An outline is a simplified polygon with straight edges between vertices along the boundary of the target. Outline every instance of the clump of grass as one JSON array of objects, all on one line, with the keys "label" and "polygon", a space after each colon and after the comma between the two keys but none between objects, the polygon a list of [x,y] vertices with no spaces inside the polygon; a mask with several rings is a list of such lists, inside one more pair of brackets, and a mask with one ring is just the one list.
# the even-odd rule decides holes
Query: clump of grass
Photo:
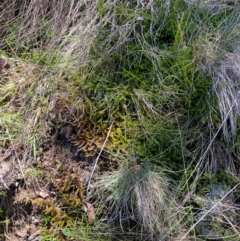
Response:
[{"label": "clump of grass", "polygon": [[221,114],[221,118],[223,123],[223,130],[224,139],[229,142],[233,138],[237,135],[237,120],[239,113],[239,104],[240,92],[239,94],[240,87],[238,81],[240,74],[239,70],[240,62],[239,54],[237,49],[232,53],[228,53],[220,63],[216,70],[213,70],[214,74],[213,88],[218,98],[219,105],[219,109]]},{"label": "clump of grass", "polygon": [[[239,47],[239,36],[238,32],[239,22],[239,17],[237,13],[239,6],[238,2],[234,1],[199,1],[200,7],[197,15],[193,18],[196,20],[196,16],[202,16],[201,26],[201,30],[195,37],[195,48],[197,61],[205,76],[211,81],[206,93],[205,101],[209,107],[207,111],[208,115],[201,128],[201,132],[204,132],[205,140],[201,138],[198,143],[196,142],[195,150],[199,150],[200,155],[199,168],[205,172],[215,173],[222,170],[227,170],[235,175],[238,171],[238,159],[235,147],[238,130],[238,118],[239,110],[238,101],[239,97],[238,93],[239,89],[239,85],[237,80],[239,77],[239,59],[238,55]],[[223,151],[219,152],[219,146],[224,145]],[[211,7],[217,7],[213,12]]]},{"label": "clump of grass", "polygon": [[[239,35],[237,30],[239,26],[240,20],[236,12],[228,9],[224,12],[219,11],[213,16],[211,13],[204,17],[202,24],[205,25],[206,32],[200,33],[205,35],[205,40],[199,35],[199,47],[204,46],[204,51],[201,52],[197,51],[201,57],[200,64],[204,72],[207,76],[211,76],[212,82],[212,88],[208,90],[210,94],[217,96],[218,102],[218,106],[223,126],[222,130],[225,141],[229,142],[231,138],[236,135],[236,126],[238,111],[238,90],[239,86],[237,82],[239,74],[239,59],[238,55],[239,49]],[[238,9],[237,3],[231,2],[230,6],[234,6]],[[229,1],[223,1],[227,4]],[[211,1],[209,1],[209,5],[211,5]]]},{"label": "clump of grass", "polygon": [[137,232],[136,235],[147,237],[153,239],[160,235],[163,236],[164,232],[170,227],[168,226],[172,221],[172,211],[176,200],[171,189],[171,182],[164,173],[155,166],[148,162],[140,164],[131,157],[129,160],[126,156],[126,160],[121,163],[119,169],[104,173],[96,183],[96,194],[103,198],[100,201],[102,206],[100,211],[102,216],[107,222],[109,224],[119,223],[123,233],[129,234],[131,229]]}]

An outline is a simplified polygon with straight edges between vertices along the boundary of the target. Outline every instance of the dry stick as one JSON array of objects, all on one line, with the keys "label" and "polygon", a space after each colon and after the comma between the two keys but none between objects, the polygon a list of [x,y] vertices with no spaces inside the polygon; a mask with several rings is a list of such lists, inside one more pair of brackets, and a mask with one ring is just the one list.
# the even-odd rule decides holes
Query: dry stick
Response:
[{"label": "dry stick", "polygon": [[195,228],[196,225],[204,219],[204,217],[206,217],[220,202],[227,196],[235,189],[239,186],[240,182],[237,184],[228,192],[217,202],[203,215],[202,216],[197,222],[193,224],[190,228],[184,235],[181,239],[180,241],[183,241],[191,231],[191,230]]},{"label": "dry stick", "polygon": [[105,140],[96,159],[95,162],[94,166],[89,179],[87,188],[87,192],[86,192],[88,196],[88,192],[90,185],[90,184],[92,177],[97,165],[99,159],[105,146],[110,134],[113,124],[113,122],[112,122],[107,135]]},{"label": "dry stick", "polygon": [[240,233],[238,231],[235,227],[233,223],[229,220],[225,214],[220,210],[222,216],[227,220],[228,224],[230,224],[230,225],[238,236],[239,237],[240,237]]},{"label": "dry stick", "polygon": [[[15,149],[14,148],[14,153],[18,163],[20,170],[21,173],[23,178],[25,179],[25,177],[21,163],[17,153]],[[9,140],[13,141],[12,140],[12,139],[8,130],[7,128],[7,133],[9,137]]]}]

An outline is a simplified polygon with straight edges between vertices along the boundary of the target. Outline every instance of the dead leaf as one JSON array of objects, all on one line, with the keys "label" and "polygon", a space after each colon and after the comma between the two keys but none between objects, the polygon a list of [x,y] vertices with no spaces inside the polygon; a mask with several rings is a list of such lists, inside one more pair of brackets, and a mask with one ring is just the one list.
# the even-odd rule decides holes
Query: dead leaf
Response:
[{"label": "dead leaf", "polygon": [[6,235],[6,239],[10,241],[19,241],[19,238],[14,235],[16,234],[10,233]]},{"label": "dead leaf", "polygon": [[16,235],[22,238],[26,237],[27,235],[27,230],[17,230],[15,233]]},{"label": "dead leaf", "polygon": [[4,72],[2,71],[4,70],[8,70],[10,68],[10,64],[9,63],[8,64],[6,60],[2,58],[2,55],[0,58],[0,73]]},{"label": "dead leaf", "polygon": [[8,63],[6,63],[3,68],[7,70],[10,68],[10,64]]},{"label": "dead leaf", "polygon": [[9,158],[12,154],[12,150],[10,149],[11,150],[7,150],[1,158],[0,156],[0,160],[1,162],[4,161]]},{"label": "dead leaf", "polygon": [[87,210],[88,222],[91,223],[95,220],[95,211],[93,205],[87,202],[85,202],[86,206],[87,206]]}]

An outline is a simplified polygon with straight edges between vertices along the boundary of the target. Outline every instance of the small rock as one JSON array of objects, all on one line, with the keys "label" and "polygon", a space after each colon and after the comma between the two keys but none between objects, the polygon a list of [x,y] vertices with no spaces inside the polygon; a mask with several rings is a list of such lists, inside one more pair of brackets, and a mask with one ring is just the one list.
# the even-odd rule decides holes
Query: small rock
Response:
[{"label": "small rock", "polygon": [[34,239],[30,241],[41,241],[42,240],[41,237],[37,237]]},{"label": "small rock", "polygon": [[44,199],[48,198],[49,196],[50,195],[46,192],[42,191],[37,191],[36,193],[38,197],[40,197]]}]

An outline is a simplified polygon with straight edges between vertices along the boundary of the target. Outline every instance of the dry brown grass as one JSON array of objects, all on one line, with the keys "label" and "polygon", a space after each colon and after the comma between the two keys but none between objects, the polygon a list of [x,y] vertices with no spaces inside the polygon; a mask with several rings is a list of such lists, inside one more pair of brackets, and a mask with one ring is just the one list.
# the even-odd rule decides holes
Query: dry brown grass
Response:
[{"label": "dry brown grass", "polygon": [[77,63],[81,62],[83,64],[96,34],[98,26],[97,24],[99,17],[96,2],[94,1],[77,1],[73,0],[69,1],[49,1],[45,0],[41,1],[34,0],[30,1],[24,0],[17,0],[13,1],[9,5],[9,1],[5,0],[0,4],[1,13],[0,24],[1,22],[0,37],[2,38],[0,42],[0,48],[9,52],[13,55],[21,53],[25,53],[29,50],[38,49],[45,49],[45,54],[47,54],[50,59],[58,54],[61,58],[63,64],[62,68],[70,65],[69,58],[77,60]]}]

